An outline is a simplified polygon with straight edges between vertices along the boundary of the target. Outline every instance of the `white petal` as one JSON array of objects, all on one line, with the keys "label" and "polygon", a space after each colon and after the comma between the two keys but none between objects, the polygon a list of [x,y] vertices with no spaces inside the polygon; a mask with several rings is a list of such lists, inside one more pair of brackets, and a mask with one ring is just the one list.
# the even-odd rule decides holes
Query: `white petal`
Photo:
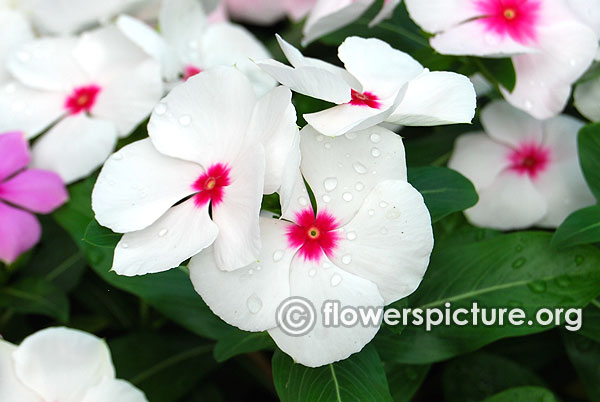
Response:
[{"label": "white petal", "polygon": [[348,71],[359,80],[364,91],[369,91],[381,98],[395,97],[408,81],[416,77],[423,72],[423,66],[407,54],[393,48],[384,41],[374,38],[366,39],[358,37],[350,37],[345,39],[338,49],[338,55]]},{"label": "white petal", "polygon": [[60,92],[55,92],[41,91],[29,88],[13,81],[5,84],[0,87],[0,132],[15,131],[23,131],[28,138],[32,138],[47,128],[66,112],[64,106],[67,95]]},{"label": "white petal", "polygon": [[551,117],[562,111],[569,99],[572,84],[586,71],[593,61],[598,44],[598,40],[594,32],[585,25],[575,22],[565,22],[547,27],[540,33],[541,49],[537,53],[515,56],[513,61],[517,77],[516,85],[512,93],[502,89],[503,95],[510,103],[534,116],[539,119],[543,119]]},{"label": "white petal", "polygon": [[[0,60],[6,60],[6,58],[12,49],[34,38],[33,32],[27,19],[22,13],[8,9],[0,9]],[[10,79],[9,75],[4,62],[0,64],[0,84]]]},{"label": "white petal", "polygon": [[234,19],[243,21],[259,25],[270,25],[281,19],[285,16],[285,0],[254,0],[250,2],[246,0],[224,0],[225,3],[229,12]]},{"label": "white petal", "polygon": [[426,71],[409,82],[406,93],[400,104],[386,121],[398,124],[412,126],[428,126],[461,123],[470,123],[475,115],[476,97],[473,85],[469,79],[462,75],[450,72],[432,72]]},{"label": "white petal", "polygon": [[536,224],[543,227],[555,228],[559,226],[567,216],[579,209],[596,204],[596,201],[587,184],[583,176],[577,157],[576,156],[570,160],[565,160],[561,162],[551,164],[548,170],[533,182],[534,185],[539,192],[547,201],[548,206],[546,215]]},{"label": "white petal", "polygon": [[579,18],[591,28],[595,30],[596,34],[600,37],[600,2],[585,0],[570,0],[566,3],[577,16]]},{"label": "white petal", "polygon": [[109,401],[130,402],[147,402],[147,400],[143,393],[128,382],[121,380],[109,378],[105,378],[101,383],[95,386],[88,391],[82,401],[83,402],[105,402]]},{"label": "white petal", "polygon": [[290,296],[290,284],[289,271],[291,261],[296,251],[287,247],[286,232],[287,223],[276,219],[260,218],[262,247],[258,261],[246,267],[229,272],[221,270],[216,266],[214,252],[212,247],[193,257],[189,265],[191,279],[194,287],[213,312],[229,324],[247,331],[262,331],[275,327],[276,323],[275,317],[277,308],[283,300]]},{"label": "white petal", "polygon": [[52,91],[64,91],[68,93],[76,86],[90,83],[89,78],[73,56],[73,52],[77,43],[77,39],[72,37],[51,38],[46,37],[22,45],[11,53],[6,61],[7,67],[11,74],[23,83],[30,87]]},{"label": "white petal", "polygon": [[319,210],[328,209],[344,224],[350,221],[359,209],[367,196],[377,183],[386,180],[406,180],[406,168],[404,148],[401,137],[390,131],[380,127],[373,127],[367,130],[331,139],[319,134],[312,128],[306,127],[301,131],[302,173],[314,193]]},{"label": "white petal", "polygon": [[341,239],[332,261],[339,267],[353,274],[376,283],[386,305],[409,295],[417,289],[427,268],[433,245],[433,234],[429,212],[420,193],[405,181],[387,180],[378,184],[368,196],[355,217],[340,230]]},{"label": "white petal", "polygon": [[524,229],[533,225],[546,215],[548,208],[546,200],[535,187],[528,176],[509,171],[505,171],[498,176],[491,185],[478,191],[479,195],[479,202],[473,207],[464,212],[471,223],[481,226],[502,230]]},{"label": "white petal", "polygon": [[212,218],[219,228],[219,235],[214,246],[217,267],[224,270],[234,270],[248,265],[257,259],[260,251],[260,241],[259,216],[264,185],[265,169],[265,150],[259,143],[245,149],[236,160],[232,162],[230,174],[231,184],[225,188],[222,203],[212,206]]},{"label": "white petal", "polygon": [[309,15],[304,27],[303,32],[304,36],[302,41],[303,47],[317,39],[338,29],[358,19],[374,2],[374,0],[318,0]]},{"label": "white petal", "polygon": [[268,60],[271,56],[265,46],[247,30],[243,27],[227,23],[212,24],[206,31],[202,43],[202,67],[207,69],[216,66],[223,65],[234,66],[248,77],[252,83],[258,96],[264,94],[277,85],[276,81],[268,74],[262,70],[254,61]]},{"label": "white petal", "polygon": [[149,116],[152,109],[160,99],[163,93],[163,87],[160,70],[160,66],[155,60],[148,60],[123,73],[116,76],[109,82],[105,86],[99,94],[92,113],[96,117],[113,122],[122,138],[129,135],[139,124]]},{"label": "white petal", "polygon": [[124,35],[144,50],[150,56],[161,63],[163,76],[169,81],[176,79],[179,76],[182,66],[178,56],[158,32],[138,19],[125,15],[121,15],[117,21],[117,25]]},{"label": "white petal", "polygon": [[144,229],[154,222],[170,208],[179,201],[193,193],[192,184],[204,173],[204,169],[197,164],[165,156],[156,151],[149,139],[144,139],[133,143],[124,147],[107,160],[99,176],[92,195],[92,206],[98,222],[116,232],[123,233]]},{"label": "white petal", "polygon": [[501,101],[494,101],[486,106],[481,113],[481,122],[487,134],[494,139],[509,146],[518,146],[524,143],[531,142],[540,143],[542,138],[542,122],[537,120],[526,113],[511,106],[505,102]]},{"label": "white petal", "polygon": [[395,9],[401,2],[401,0],[385,0],[382,8],[372,21],[369,23],[369,27],[372,27],[387,19],[392,17]]},{"label": "white petal", "polygon": [[298,128],[296,124],[296,112],[291,100],[291,91],[285,87],[279,87],[274,89],[260,99],[255,106],[249,131],[249,142],[256,141],[262,143],[265,149],[266,161],[266,168],[264,194],[269,194],[275,192],[281,187],[285,166],[291,153],[299,151],[297,139],[298,135]]},{"label": "white petal", "polygon": [[476,189],[483,189],[492,184],[501,172],[508,168],[511,164],[510,155],[512,149],[503,144],[496,142],[483,132],[463,134],[456,141],[453,153],[447,166],[457,171],[469,179],[474,185]]},{"label": "white petal", "polygon": [[433,33],[441,31],[480,15],[472,0],[405,0],[406,7],[410,15],[411,19],[427,32]]},{"label": "white petal", "polygon": [[193,199],[190,199],[170,209],[160,218],[150,226],[142,230],[125,234],[116,247],[112,269],[119,275],[132,276],[165,271],[177,267],[183,262],[192,257],[213,243],[219,231],[216,225],[211,221],[208,211],[208,204],[202,207],[197,207]]},{"label": "white petal", "polygon": [[338,104],[349,102],[351,99],[351,87],[342,76],[320,68],[310,66],[293,68],[274,60],[267,60],[257,63],[263,70],[269,74],[276,80],[296,92],[315,98]]},{"label": "white petal", "polygon": [[200,163],[207,167],[210,163],[229,162],[236,158],[244,141],[256,101],[252,86],[246,77],[240,72],[231,67],[217,67],[208,71],[200,73],[173,89],[153,111],[148,127],[148,131],[154,145],[163,154]]},{"label": "white petal", "polygon": [[8,402],[43,402],[41,398],[32,391],[27,388],[16,376],[14,364],[12,357],[13,353],[18,347],[1,339],[0,340],[0,400]]},{"label": "white petal", "polygon": [[201,2],[193,0],[167,0],[162,2],[159,17],[159,24],[163,36],[170,46],[174,49],[180,60],[184,60],[190,51],[196,50],[200,45],[201,39],[207,27],[206,15],[202,7]]},{"label": "white petal", "polygon": [[13,354],[16,372],[18,377],[25,385],[34,390],[47,401],[74,402],[80,402],[90,387],[99,383],[105,377],[114,378],[114,369],[112,365],[110,352],[104,341],[90,334],[77,330],[65,328],[51,328],[39,331],[25,339]]},{"label": "white petal", "polygon": [[545,147],[550,147],[551,151],[550,157],[552,162],[561,162],[567,160],[573,160],[578,158],[577,139],[578,132],[585,124],[579,120],[569,115],[560,115],[550,119],[543,121],[543,129],[542,142]]},{"label": "white petal", "polygon": [[379,324],[364,327],[360,325],[352,327],[325,327],[321,309],[324,302],[331,300],[339,301],[341,306],[381,308],[384,302],[375,284],[351,274],[335,266],[325,259],[322,264],[305,262],[301,257],[297,256],[292,261],[290,274],[291,292],[292,296],[303,297],[309,300],[316,310],[315,326],[310,333],[302,336],[289,336],[278,327],[268,331],[281,350],[290,355],[297,362],[309,367],[317,367],[347,358],[352,354],[359,352],[375,335],[379,328]]},{"label": "white petal", "polygon": [[83,114],[65,117],[40,138],[32,147],[32,167],[53,171],[59,174],[64,181],[68,184],[85,177],[101,166],[114,149],[117,139],[116,128],[111,122],[90,118]]},{"label": "white petal", "polygon": [[576,87],[574,94],[575,105],[578,111],[587,118],[592,121],[600,121],[600,77],[583,82]]}]

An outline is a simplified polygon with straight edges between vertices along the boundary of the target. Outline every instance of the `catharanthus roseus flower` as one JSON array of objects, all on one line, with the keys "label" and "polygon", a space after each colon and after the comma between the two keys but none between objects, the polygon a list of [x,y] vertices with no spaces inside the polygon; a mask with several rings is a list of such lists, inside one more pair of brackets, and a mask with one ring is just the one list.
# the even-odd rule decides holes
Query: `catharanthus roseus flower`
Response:
[{"label": "catharanthus roseus flower", "polygon": [[65,187],[59,176],[51,172],[34,169],[27,169],[30,159],[27,141],[21,132],[0,134],[0,261],[11,263],[15,261],[19,255],[33,247],[39,241],[41,234],[41,227],[33,213],[46,214],[52,212],[66,201],[68,197]]},{"label": "catharanthus roseus flower", "polygon": [[93,335],[77,330],[60,327],[55,327],[39,331],[25,338],[18,347],[0,338],[0,399],[4,402],[103,402],[111,401],[130,402],[148,402],[142,392],[126,381],[116,379],[110,352],[105,342]]},{"label": "catharanthus roseus flower", "polygon": [[[189,265],[191,278],[196,290],[215,313],[230,324],[248,331],[268,331],[280,348],[300,363],[312,368],[343,359],[361,350],[377,333],[378,327],[327,328],[323,324],[320,308],[325,300],[338,300],[345,306],[362,306],[381,307],[411,294],[419,285],[427,266],[433,245],[431,219],[422,197],[407,181],[404,149],[401,138],[389,130],[377,127],[335,138],[325,137],[308,126],[301,131],[301,176],[296,170],[297,180],[288,182],[280,191],[283,215],[281,219],[261,218],[262,247],[259,260],[243,268],[229,272],[221,271],[214,262],[215,249],[211,247],[192,259]],[[309,334],[298,337],[290,336],[277,327],[276,312],[279,305],[290,296],[305,297],[316,307],[315,327]],[[315,196],[316,212],[312,208],[304,178]]]},{"label": "catharanthus roseus flower", "polygon": [[505,230],[526,228],[531,226],[556,227],[571,213],[578,209],[594,204],[594,199],[585,182],[579,165],[576,138],[582,123],[572,117],[561,115],[549,120],[539,121],[501,101],[496,101],[482,110],[481,119],[486,133],[465,134],[458,139],[449,166],[463,174],[472,181],[480,197],[478,204],[464,212],[468,219],[476,225]]},{"label": "catharanthus roseus flower", "polygon": [[516,74],[516,87],[511,91],[501,87],[503,95],[508,102],[539,119],[549,118],[559,113],[565,106],[569,98],[571,86],[589,67],[598,48],[599,29],[583,19],[580,15],[600,15],[600,3],[573,0],[407,0],[406,5],[413,20],[425,30],[435,34],[430,41],[433,48],[443,54],[485,56],[490,57],[507,56],[512,58]]},{"label": "catharanthus roseus flower", "polygon": [[424,126],[470,122],[474,115],[475,107],[475,93],[471,82],[464,76],[449,72],[430,72],[407,54],[392,48],[386,43],[378,39],[366,39],[349,36],[339,48],[338,54],[346,69],[319,60],[305,57],[295,48],[277,36],[280,46],[293,67],[271,60],[257,63],[282,84],[299,93],[338,104],[324,111],[303,115],[309,124],[323,134],[333,136],[364,129],[386,121],[395,124]]},{"label": "catharanthus roseus flower", "polygon": [[32,166],[57,172],[66,182],[70,183],[86,176],[99,167],[113,150],[118,138],[126,136],[147,116],[162,94],[162,84],[159,65],[124,37],[115,26],[110,26],[85,33],[80,38],[70,37],[43,38],[22,45],[11,54],[7,62],[8,70],[18,81],[6,83],[0,90],[0,130],[22,130],[31,138],[48,129],[32,148]]},{"label": "catharanthus roseus flower", "polygon": [[255,24],[266,25],[271,24],[281,19],[288,14],[292,19],[297,20],[303,18],[314,5],[316,0],[223,0],[229,14],[235,19],[248,22]]},{"label": "catharanthus roseus flower", "polygon": [[176,87],[155,107],[148,126],[150,138],[126,146],[110,158],[103,167],[93,192],[92,205],[99,223],[119,233],[125,233],[115,251],[113,270],[122,275],[137,275],[168,270],[175,267],[215,242],[217,265],[223,269],[235,269],[246,265],[257,258],[260,247],[258,219],[263,193],[273,193],[281,187],[284,172],[283,165],[288,158],[298,153],[296,117],[289,89],[280,86],[257,100],[250,82],[243,74],[231,67],[218,67],[193,77]]},{"label": "catharanthus roseus flower", "polygon": [[161,63],[164,78],[168,81],[186,79],[202,71],[218,66],[235,66],[247,75],[254,85],[257,94],[262,95],[274,87],[276,83],[269,75],[260,70],[253,61],[267,59],[271,56],[266,48],[249,32],[241,26],[225,22],[209,24],[200,2],[194,0],[164,0],[159,16],[160,33],[144,23],[129,16],[121,16],[117,24],[123,32],[149,54]]}]

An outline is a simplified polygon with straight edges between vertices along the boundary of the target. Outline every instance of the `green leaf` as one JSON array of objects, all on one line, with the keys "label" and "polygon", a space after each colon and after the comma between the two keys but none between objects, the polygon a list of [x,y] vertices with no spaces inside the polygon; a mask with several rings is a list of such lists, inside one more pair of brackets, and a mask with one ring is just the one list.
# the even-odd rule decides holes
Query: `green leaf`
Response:
[{"label": "green leaf", "polygon": [[584,176],[590,188],[596,199],[600,201],[600,123],[594,123],[596,124],[591,124],[581,129],[578,135],[578,147],[580,162]]},{"label": "green leaf", "polygon": [[197,338],[183,332],[178,332],[174,334],[136,333],[112,340],[109,344],[118,378],[126,379],[136,386],[143,390],[150,402],[175,402],[189,392],[196,384],[204,376],[214,367],[214,363],[209,356],[213,345],[204,343]]},{"label": "green leaf", "polygon": [[92,220],[87,227],[84,236],[83,240],[91,245],[99,247],[115,248],[117,244],[121,237],[121,235],[113,232],[110,229],[100,226],[96,220]]},{"label": "green leaf", "polygon": [[576,211],[567,217],[565,221],[560,226],[555,233],[552,239],[552,246],[560,248],[568,247],[578,245],[600,242],[600,205],[596,205]]},{"label": "green leaf", "polygon": [[313,369],[294,363],[292,359],[279,350],[273,355],[273,377],[277,394],[282,402],[351,402],[391,402],[392,398],[390,394],[387,381],[381,360],[373,347],[367,346],[360,353],[353,355],[347,359],[336,363]]},{"label": "green leaf", "polygon": [[28,277],[0,289],[0,307],[9,308],[17,312],[29,314],[39,314],[49,316],[63,323],[67,323],[69,316],[69,302],[64,292],[58,288],[46,279],[41,277]]},{"label": "green leaf", "polygon": [[506,358],[483,352],[478,352],[452,361],[445,366],[443,374],[443,387],[446,402],[480,401],[497,393],[511,388],[528,385],[537,386],[545,385],[543,381],[532,371]]},{"label": "green leaf", "polygon": [[511,93],[513,91],[516,84],[516,74],[513,63],[511,58],[495,58],[491,59],[483,58],[473,58],[473,59],[483,75],[487,78],[499,84]]},{"label": "green leaf", "polygon": [[583,310],[582,327],[579,332],[581,334],[600,343],[600,302],[594,299],[587,308]]},{"label": "green leaf", "polygon": [[600,343],[594,341],[576,333],[568,333],[564,331],[563,336],[563,340],[566,347],[567,353],[585,387],[589,400],[596,401],[600,401]]},{"label": "green leaf", "polygon": [[433,327],[429,332],[422,326],[408,325],[399,336],[389,331],[381,331],[376,338],[378,349],[387,359],[403,363],[424,364],[440,361],[475,350],[498,339],[535,333],[550,329],[553,325],[542,326],[534,321],[537,310],[541,308],[573,308],[584,307],[600,293],[600,251],[592,246],[581,246],[565,252],[554,250],[549,247],[551,235],[544,232],[517,232],[470,244],[457,244],[450,241],[438,241],[429,268],[419,289],[408,298],[408,307],[424,309],[435,307],[445,310],[445,303],[450,301],[452,310],[463,308],[470,310],[475,301],[479,307],[494,308],[522,308],[526,315],[524,325],[514,326],[509,324],[489,326],[468,324],[464,326],[454,325]]},{"label": "green leaf", "polygon": [[392,397],[394,402],[409,402],[411,401],[428,374],[430,367],[429,365],[408,365],[395,363],[386,364],[385,368]]},{"label": "green leaf", "polygon": [[267,332],[262,332],[254,333],[236,330],[219,339],[214,350],[214,356],[216,361],[220,363],[238,355],[257,351],[269,348],[270,349],[274,349],[274,343]]},{"label": "green leaf", "polygon": [[478,196],[472,183],[459,173],[448,168],[438,167],[423,167],[419,168],[409,168],[408,173],[408,180],[423,196],[426,204],[430,212],[433,223],[440,220],[451,213],[464,210],[476,204],[478,200]]},{"label": "green leaf", "polygon": [[544,388],[538,387],[518,387],[520,388],[515,388],[502,392],[484,400],[483,402],[557,402],[559,401],[552,392]]}]

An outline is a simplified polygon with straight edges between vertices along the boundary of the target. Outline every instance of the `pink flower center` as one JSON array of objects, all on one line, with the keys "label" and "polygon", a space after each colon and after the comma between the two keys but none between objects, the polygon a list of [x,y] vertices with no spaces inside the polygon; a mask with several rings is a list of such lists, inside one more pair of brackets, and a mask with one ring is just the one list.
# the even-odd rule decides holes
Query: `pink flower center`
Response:
[{"label": "pink flower center", "polygon": [[71,94],[67,98],[64,105],[68,112],[70,114],[74,115],[83,112],[90,112],[92,108],[95,104],[99,93],[102,89],[98,85],[92,84],[91,85],[83,86],[75,88]]},{"label": "pink flower center", "polygon": [[510,169],[521,175],[528,174],[533,180],[541,173],[547,169],[550,162],[550,149],[546,148],[539,144],[533,143],[524,143],[518,148],[512,150],[508,157],[509,157],[511,164]]},{"label": "pink flower center", "polygon": [[299,248],[299,254],[307,261],[319,262],[324,254],[332,258],[341,236],[335,231],[339,226],[335,217],[326,211],[319,212],[316,217],[311,207],[300,212],[296,213],[295,219],[296,223],[289,224],[286,234],[289,248]]},{"label": "pink flower center", "polygon": [[204,70],[192,65],[187,65],[184,69],[184,81],[186,81],[193,76],[197,75],[198,74]]},{"label": "pink flower center", "polygon": [[229,175],[231,169],[226,164],[218,163],[209,167],[206,172],[202,175],[193,183],[192,188],[197,192],[194,196],[194,199],[196,206],[201,207],[205,205],[210,201],[213,208],[223,201],[225,187],[229,186],[232,183]]},{"label": "pink flower center", "polygon": [[517,42],[524,44],[535,41],[537,36],[536,29],[539,19],[541,4],[541,0],[476,0],[475,6],[484,16],[479,20],[485,24],[487,30],[503,37],[507,35]]},{"label": "pink flower center", "polygon": [[352,89],[351,92],[351,98],[350,104],[357,106],[367,106],[371,108],[380,109],[381,105],[377,96],[370,92],[365,92],[361,93]]}]

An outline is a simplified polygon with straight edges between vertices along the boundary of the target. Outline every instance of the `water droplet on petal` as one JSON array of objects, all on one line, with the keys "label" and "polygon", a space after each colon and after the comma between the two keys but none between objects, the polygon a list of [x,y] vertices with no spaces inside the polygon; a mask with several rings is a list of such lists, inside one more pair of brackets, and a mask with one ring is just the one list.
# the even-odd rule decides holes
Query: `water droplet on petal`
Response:
[{"label": "water droplet on petal", "polygon": [[249,275],[253,275],[254,274],[254,270],[253,269],[249,269],[248,272]]},{"label": "water droplet on petal", "polygon": [[331,143],[327,142],[324,144],[324,148],[326,149],[330,149],[331,147]]},{"label": "water droplet on petal", "polygon": [[333,177],[329,177],[325,179],[323,183],[325,190],[329,192],[333,191],[337,186],[338,182],[337,178]]},{"label": "water droplet on petal", "polygon": [[162,103],[159,103],[159,104],[155,106],[154,111],[157,115],[162,115],[167,111],[167,107],[166,104]]},{"label": "water droplet on petal", "polygon": [[342,197],[346,202],[350,202],[353,198],[352,194],[348,192],[344,192],[346,193],[343,193]]},{"label": "water droplet on petal", "polygon": [[354,170],[358,173],[360,174],[364,174],[366,173],[368,169],[363,164],[359,162],[355,162],[353,165]]},{"label": "water droplet on petal", "polygon": [[531,110],[533,108],[533,104],[532,101],[528,100],[526,101],[525,101],[524,105],[527,110]]},{"label": "water droplet on petal", "polygon": [[569,64],[570,62],[570,65],[574,67],[575,66],[577,65],[577,60],[575,59],[570,59]]},{"label": "water droplet on petal", "polygon": [[351,263],[352,261],[352,256],[349,254],[347,254],[342,257],[342,262],[347,265]]},{"label": "water droplet on petal", "polygon": [[330,281],[332,287],[335,287],[339,285],[342,281],[342,277],[338,274],[333,274]]},{"label": "water droplet on petal", "polygon": [[130,246],[126,243],[122,243],[121,246],[123,249],[128,249],[129,247]]},{"label": "water droplet on petal", "polygon": [[361,182],[357,182],[355,185],[355,189],[358,191],[362,191],[365,187],[365,185]]},{"label": "water droplet on petal", "polygon": [[387,214],[386,212],[386,217],[391,220],[399,218],[401,214],[396,208],[391,208],[393,209],[388,210]]},{"label": "water droplet on petal", "polygon": [[298,203],[302,206],[307,206],[308,204],[308,200],[304,197],[299,197],[298,199]]},{"label": "water droplet on petal", "polygon": [[350,133],[346,133],[345,136],[347,139],[352,140],[356,138],[357,136],[356,132],[348,132]]},{"label": "water droplet on petal", "polygon": [[248,298],[247,303],[248,310],[253,314],[257,314],[262,308],[263,307],[263,303],[261,299],[255,294],[254,294]]},{"label": "water droplet on petal", "polygon": [[285,253],[281,250],[278,250],[273,253],[273,260],[274,262],[278,262],[283,259],[284,254]]},{"label": "water droplet on petal", "polygon": [[322,142],[324,138],[322,135],[318,135],[316,138],[317,143],[318,142]]},{"label": "water droplet on petal", "polygon": [[161,229],[158,234],[159,237],[163,237],[167,235],[168,231],[168,229]]},{"label": "water droplet on petal", "polygon": [[356,239],[357,237],[357,236],[356,232],[352,231],[351,231],[347,233],[347,236],[346,234],[347,239],[352,241]]},{"label": "water droplet on petal", "polygon": [[388,205],[388,203],[384,201],[381,201],[379,204],[380,207],[382,208],[386,208]]},{"label": "water droplet on petal", "polygon": [[116,153],[112,155],[111,159],[115,161],[121,161],[123,159],[123,155],[120,153]]},{"label": "water droplet on petal", "polygon": [[374,147],[371,150],[371,155],[374,157],[379,157],[381,155],[381,151],[378,148]]},{"label": "water droplet on petal", "polygon": [[316,268],[312,268],[311,270],[310,268],[309,275],[310,277],[314,277],[315,276],[317,272]]},{"label": "water droplet on petal", "polygon": [[188,115],[184,115],[179,118],[179,123],[183,126],[188,126],[190,125],[192,120],[190,116]]},{"label": "water droplet on petal", "polygon": [[323,195],[323,197],[322,198],[325,203],[329,203],[331,201],[331,197],[328,195]]},{"label": "water droplet on petal", "polygon": [[256,266],[255,270],[256,268],[256,271],[261,271],[262,269],[262,267],[260,266]]},{"label": "water droplet on petal", "polygon": [[371,134],[370,138],[371,142],[375,143],[379,143],[381,139],[381,136],[378,134],[374,134],[376,133],[372,134]]},{"label": "water droplet on petal", "polygon": [[375,210],[371,209],[368,210],[368,215],[371,216],[373,216],[375,214]]}]

